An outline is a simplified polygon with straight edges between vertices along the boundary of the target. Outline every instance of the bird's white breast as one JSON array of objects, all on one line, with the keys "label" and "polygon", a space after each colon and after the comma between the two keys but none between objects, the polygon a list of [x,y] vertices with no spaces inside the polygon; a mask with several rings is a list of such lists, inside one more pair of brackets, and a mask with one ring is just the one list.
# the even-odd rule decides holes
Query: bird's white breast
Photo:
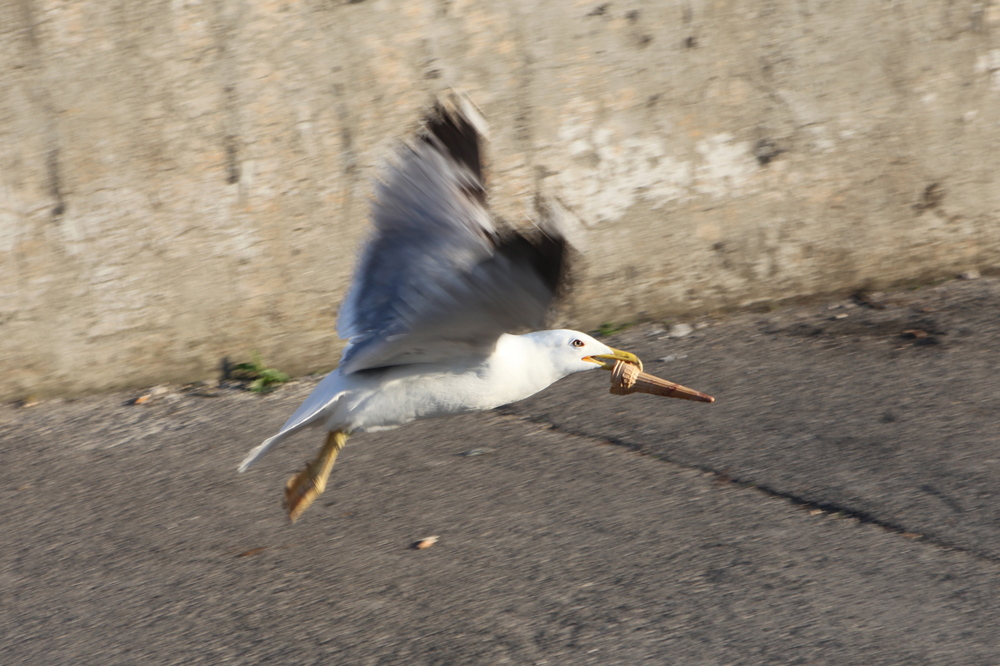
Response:
[{"label": "bird's white breast", "polygon": [[353,373],[342,378],[344,393],[326,423],[326,429],[345,429],[351,432],[390,429],[418,419],[490,409],[523,399],[545,388],[560,377],[529,341],[520,336],[503,335],[499,340],[493,355],[483,361],[460,364],[426,364],[399,366],[366,373]]}]

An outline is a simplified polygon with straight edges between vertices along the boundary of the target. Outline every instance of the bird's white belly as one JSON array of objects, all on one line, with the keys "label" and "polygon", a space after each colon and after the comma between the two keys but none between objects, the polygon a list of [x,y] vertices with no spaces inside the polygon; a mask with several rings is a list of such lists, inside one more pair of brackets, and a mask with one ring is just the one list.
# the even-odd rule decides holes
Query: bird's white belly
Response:
[{"label": "bird's white belly", "polygon": [[526,398],[545,386],[500,376],[486,367],[464,372],[428,372],[426,366],[404,366],[359,379],[357,385],[347,390],[324,427],[328,429],[345,429],[351,432],[375,431],[389,429],[420,419],[485,410]]}]

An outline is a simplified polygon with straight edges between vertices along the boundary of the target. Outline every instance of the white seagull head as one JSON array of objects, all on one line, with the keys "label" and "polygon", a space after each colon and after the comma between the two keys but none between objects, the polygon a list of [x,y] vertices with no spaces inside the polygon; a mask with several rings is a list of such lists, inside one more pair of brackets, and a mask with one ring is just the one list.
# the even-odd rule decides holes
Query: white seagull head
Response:
[{"label": "white seagull head", "polygon": [[559,376],[567,376],[577,372],[599,368],[611,370],[617,361],[624,361],[642,367],[642,363],[636,355],[613,348],[582,332],[566,329],[538,331],[524,336],[531,339],[538,348],[544,350],[547,359]]}]

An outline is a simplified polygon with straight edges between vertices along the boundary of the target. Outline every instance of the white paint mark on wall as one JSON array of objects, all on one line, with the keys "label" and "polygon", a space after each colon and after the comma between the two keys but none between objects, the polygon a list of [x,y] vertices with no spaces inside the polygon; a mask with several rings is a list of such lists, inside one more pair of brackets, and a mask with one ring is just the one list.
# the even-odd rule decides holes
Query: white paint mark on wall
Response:
[{"label": "white paint mark on wall", "polygon": [[746,185],[758,167],[747,143],[733,141],[731,135],[723,133],[698,142],[696,149],[703,159],[696,171],[695,188],[698,192],[716,197],[721,197],[734,194]]},{"label": "white paint mark on wall", "polygon": [[[647,202],[654,208],[699,194],[706,194],[717,197],[730,196],[747,185],[758,166],[747,143],[733,141],[731,135],[723,133],[697,142],[695,149],[701,160],[685,160],[676,158],[667,141],[659,136],[621,137],[612,127],[596,127],[572,117],[561,125],[559,132],[559,144],[567,152],[552,156],[551,170],[558,172],[557,181],[560,195],[582,212],[588,225],[620,219],[630,207],[639,201]],[[563,168],[554,168],[557,163],[566,159],[567,153],[571,163]]]},{"label": "white paint mark on wall", "polygon": [[682,196],[692,182],[692,168],[690,163],[677,160],[670,156],[663,140],[657,137],[619,139],[612,128],[604,127],[591,128],[587,123],[570,120],[560,128],[559,137],[562,145],[567,146],[572,163],[560,170],[557,180],[561,195],[585,212],[587,224],[618,219],[639,199],[650,201],[655,207]]},{"label": "white paint mark on wall", "polygon": [[991,81],[991,89],[1000,93],[1000,49],[992,49],[988,53],[978,56],[973,70],[978,74],[989,74]]}]

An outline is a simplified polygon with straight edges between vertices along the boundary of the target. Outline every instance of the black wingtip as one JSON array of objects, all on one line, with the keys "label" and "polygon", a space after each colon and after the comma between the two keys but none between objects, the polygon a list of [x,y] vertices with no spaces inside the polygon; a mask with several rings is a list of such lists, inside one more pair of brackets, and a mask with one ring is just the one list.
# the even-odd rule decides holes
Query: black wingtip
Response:
[{"label": "black wingtip", "polygon": [[439,101],[427,117],[423,139],[429,143],[435,143],[435,139],[445,148],[448,154],[454,161],[468,169],[477,181],[483,183],[483,170],[481,158],[481,150],[482,136],[475,120],[469,117],[472,110],[463,109],[460,104]]},{"label": "black wingtip", "polygon": [[561,235],[537,229],[507,232],[497,243],[496,254],[505,256],[512,261],[535,273],[552,296],[552,301],[558,301],[563,297],[569,276],[567,269],[567,263],[570,247],[565,238]]}]

